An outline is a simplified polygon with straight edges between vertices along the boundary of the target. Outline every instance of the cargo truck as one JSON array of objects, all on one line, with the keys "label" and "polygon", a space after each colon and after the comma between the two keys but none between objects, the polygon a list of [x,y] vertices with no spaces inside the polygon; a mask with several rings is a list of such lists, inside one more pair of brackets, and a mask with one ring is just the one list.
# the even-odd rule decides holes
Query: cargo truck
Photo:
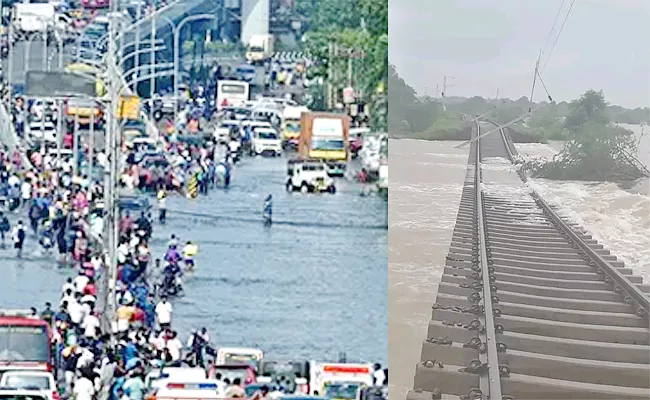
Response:
[{"label": "cargo truck", "polygon": [[14,27],[14,34],[19,38],[26,38],[32,34],[41,32],[47,32],[49,39],[59,39],[58,35],[63,35],[60,37],[63,41],[71,31],[71,20],[67,15],[56,12],[54,5],[47,3],[18,3],[13,5],[13,18],[12,23]]},{"label": "cargo truck", "polygon": [[253,35],[248,44],[246,54],[246,59],[249,63],[256,64],[261,64],[272,56],[274,49],[274,35],[264,34],[266,35]]},{"label": "cargo truck", "polygon": [[349,138],[350,118],[346,115],[331,113],[322,113],[302,112],[300,125],[301,131],[298,151],[301,159],[314,159],[324,161],[328,167],[328,172],[330,176],[344,176],[350,155]]}]

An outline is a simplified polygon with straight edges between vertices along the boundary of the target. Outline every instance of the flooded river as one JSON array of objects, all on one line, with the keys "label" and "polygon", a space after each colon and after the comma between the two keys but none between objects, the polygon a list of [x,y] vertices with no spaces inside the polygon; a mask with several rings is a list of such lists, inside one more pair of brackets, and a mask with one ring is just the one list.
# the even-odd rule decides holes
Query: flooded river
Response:
[{"label": "flooded river", "polygon": [[[413,385],[413,378],[426,332],[454,225],[464,179],[468,150],[453,148],[460,142],[431,142],[412,140],[391,140],[390,147],[391,166],[389,214],[389,335],[391,344],[389,354],[391,372],[389,394],[390,400],[402,400]],[[530,184],[566,217],[581,224],[638,274],[643,276],[646,283],[650,281],[650,199],[646,182],[641,182],[629,191],[610,183],[564,182],[533,179]],[[554,143],[550,145],[532,144],[517,144],[520,154],[529,157],[551,157],[563,144]],[[650,166],[650,142],[645,134],[641,140],[639,159]],[[493,160],[492,168],[501,167],[497,160]]]},{"label": "flooded river", "polygon": [[[348,359],[387,362],[387,222],[386,201],[378,197],[359,197],[359,185],[339,181],[337,195],[311,195],[285,193],[286,159],[245,159],[233,172],[232,188],[228,191],[213,191],[209,196],[191,200],[178,197],[170,198],[167,226],[154,225],[153,252],[162,258],[168,237],[174,232],[181,240],[193,240],[199,245],[196,273],[185,278],[186,296],[174,300],[174,325],[185,339],[192,328],[207,327],[215,346],[258,346],[267,352],[270,358],[287,360],[336,359],[340,351],[347,353]],[[3,266],[5,277],[0,283],[3,307],[41,307],[45,301],[56,301],[66,276],[73,272],[56,268],[52,257],[36,256],[34,239],[28,239],[23,260],[12,259],[13,250],[0,250],[0,255],[7,258]],[[261,213],[264,197],[271,192],[274,198],[274,226],[263,228]]]}]

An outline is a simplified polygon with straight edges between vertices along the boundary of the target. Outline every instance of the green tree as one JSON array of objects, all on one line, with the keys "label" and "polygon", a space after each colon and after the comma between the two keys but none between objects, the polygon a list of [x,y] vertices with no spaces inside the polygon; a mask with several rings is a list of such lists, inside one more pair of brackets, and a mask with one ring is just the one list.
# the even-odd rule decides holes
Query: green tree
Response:
[{"label": "green tree", "polygon": [[588,90],[578,99],[570,103],[570,111],[566,118],[565,127],[568,131],[574,133],[580,130],[583,125],[589,122],[600,124],[606,124],[608,121],[606,114],[606,109],[608,105],[602,91]]},{"label": "green tree", "polygon": [[306,21],[307,30],[303,47],[319,64],[309,72],[309,78],[322,77],[335,88],[336,97],[347,84],[348,57],[342,52],[332,52],[330,46],[334,44],[338,50],[352,49],[363,56],[352,61],[353,81],[355,88],[361,99],[369,105],[372,112],[372,124],[375,129],[382,130],[387,129],[387,119],[388,105],[386,94],[388,72],[387,67],[388,41],[388,10],[386,1],[376,0],[296,0],[294,9],[297,16]]}]

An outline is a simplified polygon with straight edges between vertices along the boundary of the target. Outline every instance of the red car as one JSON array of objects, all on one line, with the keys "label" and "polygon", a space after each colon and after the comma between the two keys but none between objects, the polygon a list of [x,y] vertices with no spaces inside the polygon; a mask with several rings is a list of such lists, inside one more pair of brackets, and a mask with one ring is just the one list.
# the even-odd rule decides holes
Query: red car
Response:
[{"label": "red car", "polygon": [[82,0],[82,6],[85,8],[89,8],[93,9],[100,8],[108,8],[110,4],[110,0]]}]

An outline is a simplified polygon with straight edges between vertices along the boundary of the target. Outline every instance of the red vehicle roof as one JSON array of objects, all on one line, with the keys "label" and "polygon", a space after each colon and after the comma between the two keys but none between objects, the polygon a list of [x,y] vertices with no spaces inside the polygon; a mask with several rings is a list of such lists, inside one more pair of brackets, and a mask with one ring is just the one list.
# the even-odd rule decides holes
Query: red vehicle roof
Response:
[{"label": "red vehicle roof", "polygon": [[46,321],[41,319],[35,318],[24,317],[14,316],[4,316],[0,315],[0,326],[43,326],[48,327],[49,325]]}]

